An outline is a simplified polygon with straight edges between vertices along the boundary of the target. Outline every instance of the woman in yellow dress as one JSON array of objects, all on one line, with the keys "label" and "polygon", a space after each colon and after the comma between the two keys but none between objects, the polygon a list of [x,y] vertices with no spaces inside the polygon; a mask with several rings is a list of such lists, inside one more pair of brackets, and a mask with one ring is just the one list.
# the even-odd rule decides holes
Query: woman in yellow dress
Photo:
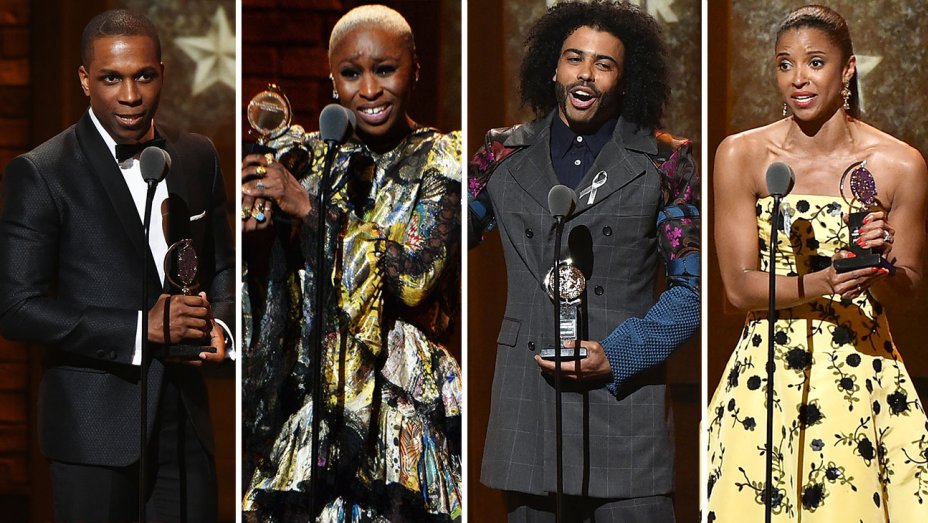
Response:
[{"label": "woman in yellow dress", "polygon": [[[714,177],[717,216],[715,234],[722,279],[730,303],[748,313],[744,330],[707,410],[708,462],[706,520],[712,522],[763,521],[765,507],[766,389],[768,271],[776,271],[775,368],[773,414],[773,521],[833,522],[928,521],[928,421],[891,336],[884,310],[902,308],[911,302],[922,279],[928,182],[925,161],[914,148],[860,121],[856,62],[846,21],[828,7],[805,6],[789,14],[777,32],[775,59],[777,85],[789,116],[771,124],[730,136],[717,149]],[[896,268],[894,273],[879,267],[837,272],[831,262],[849,256],[847,214],[852,211],[838,189],[845,171],[856,180],[858,191],[876,190],[876,200],[859,231],[859,246],[873,249]],[[773,210],[766,188],[765,171],[772,162],[784,162],[795,171],[795,186],[782,203],[776,261],[771,264],[768,247]]]},{"label": "woman in yellow dress", "polygon": [[[251,263],[247,284],[253,318],[244,362],[243,399],[247,450],[255,462],[243,506],[248,521],[449,521],[461,518],[460,414],[461,382],[459,366],[442,345],[450,340],[460,284],[455,262],[460,234],[461,150],[460,132],[444,134],[414,122],[408,113],[419,73],[412,31],[403,16],[383,6],[361,6],[337,21],[328,44],[333,96],[358,119],[353,138],[339,149],[331,179],[331,203],[326,214],[326,284],[322,389],[325,408],[320,415],[319,492],[315,514],[310,513],[311,443],[315,399],[312,395],[312,344],[319,315],[314,300],[319,261],[315,257],[318,211],[314,206],[326,147],[317,133],[304,133],[296,127],[270,144],[279,150],[277,157],[252,154],[243,159],[243,207],[264,212],[244,215],[243,228],[248,235],[272,232],[273,241],[267,250],[248,252],[250,258],[265,258],[266,271]],[[308,153],[308,160],[298,165],[281,161],[284,152],[297,147]]]}]

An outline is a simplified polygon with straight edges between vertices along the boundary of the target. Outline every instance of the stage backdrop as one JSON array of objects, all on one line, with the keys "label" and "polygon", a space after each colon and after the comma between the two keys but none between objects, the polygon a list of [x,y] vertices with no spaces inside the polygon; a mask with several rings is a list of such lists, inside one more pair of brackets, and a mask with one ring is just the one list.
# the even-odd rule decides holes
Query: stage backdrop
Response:
[{"label": "stage backdrop", "polygon": [[[468,5],[468,153],[472,155],[482,143],[487,129],[511,125],[531,119],[531,111],[520,106],[518,73],[524,51],[524,41],[531,24],[556,2],[540,0],[469,0]],[[468,351],[467,355],[468,411],[468,514],[489,521],[504,521],[506,513],[501,494],[478,483],[488,416],[497,335],[504,311],[506,292],[505,266],[497,232],[491,233],[482,245],[468,254]],[[702,138],[700,120],[700,47],[701,21],[700,2],[693,0],[640,0],[635,2],[658,20],[664,28],[672,74],[672,97],[663,122],[666,129],[676,135],[689,137],[697,142],[697,151]],[[682,523],[697,521],[698,434],[700,363],[699,339],[692,340],[671,359],[668,368],[674,413],[677,449],[676,496],[677,520]]]},{"label": "stage backdrop", "polygon": [[[848,22],[858,64],[863,120],[919,149],[923,155],[928,154],[928,91],[924,87],[928,76],[925,66],[928,61],[928,3],[901,0],[885,1],[846,0],[821,2],[837,10]],[[724,136],[782,119],[782,102],[775,84],[774,44],[776,28],[788,12],[806,3],[799,1],[772,0],[764,2],[709,2],[709,123],[708,138],[710,171],[715,150]],[[726,303],[710,228],[709,253],[709,327],[712,335],[708,341],[708,392],[712,394],[741,331],[744,315]],[[890,315],[894,339],[919,390],[922,400],[928,399],[928,353],[924,349],[924,332],[918,324],[924,324],[926,299],[924,291],[914,298],[915,306],[907,313]],[[724,209],[709,207],[712,215],[723,215]]]},{"label": "stage backdrop", "polygon": [[[75,123],[90,104],[80,89],[77,73],[80,62],[80,38],[83,28],[93,15],[110,8],[128,8],[145,13],[159,29],[166,74],[157,120],[157,125],[208,135],[219,151],[231,212],[238,199],[233,197],[237,162],[235,155],[235,2],[231,0],[86,0],[77,3],[66,0],[0,0],[0,174],[12,158],[29,150]],[[42,350],[0,339],[0,517],[3,521],[32,522],[51,521],[51,503],[46,461],[40,454],[35,430],[36,394],[41,373]],[[216,435],[216,461],[219,484],[220,521],[233,521],[238,497],[234,490],[235,466],[235,366],[228,363],[221,368],[209,370],[207,380]]]}]

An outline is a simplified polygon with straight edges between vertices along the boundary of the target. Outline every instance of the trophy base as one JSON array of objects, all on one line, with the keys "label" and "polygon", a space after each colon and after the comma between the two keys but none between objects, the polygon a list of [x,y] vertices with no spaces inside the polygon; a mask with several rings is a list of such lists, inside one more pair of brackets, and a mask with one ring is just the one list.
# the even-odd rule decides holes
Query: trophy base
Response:
[{"label": "trophy base", "polygon": [[[571,348],[562,348],[560,350],[560,357],[562,361],[569,361],[583,359],[587,358],[587,350],[584,346],[577,349]],[[555,360],[555,349],[552,347],[546,347],[541,350],[540,354],[543,360]]]},{"label": "trophy base", "polygon": [[158,356],[162,358],[169,358],[191,360],[198,360],[200,353],[217,353],[217,348],[210,346],[204,346],[180,344],[163,347]]},{"label": "trophy base", "polygon": [[889,270],[890,275],[895,274],[895,267],[878,253],[870,253],[855,256],[857,257],[838,259],[833,261],[833,265],[837,273],[842,273],[864,268],[873,267],[880,267]]}]

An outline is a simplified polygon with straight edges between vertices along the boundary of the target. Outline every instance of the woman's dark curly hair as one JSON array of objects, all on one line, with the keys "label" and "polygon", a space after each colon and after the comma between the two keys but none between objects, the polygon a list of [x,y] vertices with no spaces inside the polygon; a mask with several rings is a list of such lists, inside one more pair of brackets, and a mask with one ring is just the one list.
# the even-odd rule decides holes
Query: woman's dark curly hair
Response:
[{"label": "woman's dark curly hair", "polygon": [[556,4],[533,26],[526,41],[527,51],[520,71],[522,104],[529,106],[540,116],[557,107],[555,91],[551,79],[556,69],[563,43],[572,32],[584,25],[617,36],[624,46],[624,62],[619,90],[624,91],[621,103],[621,114],[625,119],[642,127],[654,129],[659,128],[663,110],[670,96],[669,77],[661,28],[655,20],[634,5],[604,0],[595,0],[591,2],[567,2]]}]

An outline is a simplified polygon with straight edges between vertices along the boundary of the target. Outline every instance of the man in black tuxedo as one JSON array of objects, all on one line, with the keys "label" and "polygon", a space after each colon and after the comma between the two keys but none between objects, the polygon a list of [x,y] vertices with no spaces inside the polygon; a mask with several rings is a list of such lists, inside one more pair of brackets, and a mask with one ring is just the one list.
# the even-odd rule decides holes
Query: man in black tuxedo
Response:
[{"label": "man in black tuxedo", "polygon": [[[154,125],[164,73],[158,34],[148,18],[120,9],[96,16],[84,29],[79,79],[91,106],[78,123],[7,165],[0,195],[0,335],[46,346],[47,367],[39,391],[39,429],[42,451],[50,460],[56,521],[134,521],[138,513],[138,487],[141,335],[156,348],[208,338],[216,353],[202,352],[192,360],[164,357],[153,360],[148,377],[148,516],[151,521],[209,522],[216,519],[216,495],[212,432],[205,386],[197,366],[223,361],[231,338],[227,330],[234,317],[234,252],[225,210],[226,199],[216,151],[207,138],[195,135],[162,136]],[[144,309],[140,305],[142,276],[149,278],[149,288],[168,290],[161,265],[169,245],[182,238],[191,238],[198,255],[200,295],[171,297],[153,291]],[[140,176],[139,150],[126,145],[163,146],[173,159],[168,174],[156,191],[149,246],[144,244],[142,218],[147,187]],[[142,311],[148,315],[149,331],[141,333]]]}]

